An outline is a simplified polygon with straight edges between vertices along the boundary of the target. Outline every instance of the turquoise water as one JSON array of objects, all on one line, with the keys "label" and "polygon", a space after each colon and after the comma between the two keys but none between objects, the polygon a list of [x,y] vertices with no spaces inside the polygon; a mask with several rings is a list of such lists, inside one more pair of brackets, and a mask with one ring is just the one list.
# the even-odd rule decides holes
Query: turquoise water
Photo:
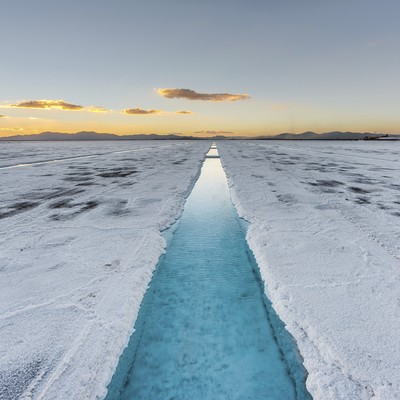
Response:
[{"label": "turquoise water", "polygon": [[108,388],[107,400],[126,399],[142,400],[271,399],[311,399],[304,385],[306,374],[292,338],[286,331],[265,297],[257,266],[245,240],[244,223],[239,219],[231,202],[225,174],[218,158],[205,160],[201,175],[187,201],[181,218],[168,233],[168,246],[166,254],[161,258],[141,306],[134,333],[121,357],[116,371]]}]

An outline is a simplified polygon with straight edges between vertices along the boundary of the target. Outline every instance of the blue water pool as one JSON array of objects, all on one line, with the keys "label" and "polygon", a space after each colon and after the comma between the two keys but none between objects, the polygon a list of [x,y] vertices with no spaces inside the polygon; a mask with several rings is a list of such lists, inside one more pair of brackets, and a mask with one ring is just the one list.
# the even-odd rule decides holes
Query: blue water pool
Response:
[{"label": "blue water pool", "polygon": [[231,201],[226,178],[219,159],[211,158],[205,161],[201,174],[187,201],[181,218],[168,233],[168,246],[166,254],[160,259],[149,288],[145,295],[135,327],[135,331],[121,357],[116,371],[108,389],[107,400],[128,399],[142,400],[273,399],[311,399],[304,385],[306,374],[294,342],[266,299],[257,266],[247,245],[244,224],[238,217]]}]

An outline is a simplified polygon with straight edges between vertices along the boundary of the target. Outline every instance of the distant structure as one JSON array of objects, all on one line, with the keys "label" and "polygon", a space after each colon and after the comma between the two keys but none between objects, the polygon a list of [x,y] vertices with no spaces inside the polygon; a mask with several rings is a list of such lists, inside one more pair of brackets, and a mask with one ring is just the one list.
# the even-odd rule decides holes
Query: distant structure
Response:
[{"label": "distant structure", "polygon": [[388,134],[384,135],[376,136],[364,136],[363,140],[379,140],[380,138],[384,138],[388,137]]}]

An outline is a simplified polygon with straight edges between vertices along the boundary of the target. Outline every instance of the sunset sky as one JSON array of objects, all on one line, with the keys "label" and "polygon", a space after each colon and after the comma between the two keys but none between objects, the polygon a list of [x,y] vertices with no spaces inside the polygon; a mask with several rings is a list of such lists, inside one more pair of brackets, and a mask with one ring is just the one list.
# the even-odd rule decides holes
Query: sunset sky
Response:
[{"label": "sunset sky", "polygon": [[337,130],[400,133],[400,2],[396,0],[211,0],[113,0],[4,0],[1,9],[1,56],[0,136],[36,133],[44,131],[71,132],[86,130],[122,134],[145,133],[177,133],[203,136],[211,134],[248,135],[273,134],[284,132],[300,133],[309,130],[320,132]]}]

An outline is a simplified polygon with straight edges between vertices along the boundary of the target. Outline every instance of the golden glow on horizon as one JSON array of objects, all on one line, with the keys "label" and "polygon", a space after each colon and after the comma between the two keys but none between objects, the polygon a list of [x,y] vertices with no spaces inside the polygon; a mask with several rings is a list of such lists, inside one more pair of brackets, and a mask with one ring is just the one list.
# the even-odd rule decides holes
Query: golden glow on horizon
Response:
[{"label": "golden glow on horizon", "polygon": [[[148,134],[155,133],[160,134],[179,133],[184,135],[203,136],[209,133],[221,134],[239,136],[273,135],[286,132],[293,133],[301,133],[307,131],[313,131],[317,133],[336,131],[371,132],[394,134],[400,131],[399,122],[393,119],[388,119],[383,122],[370,116],[360,116],[355,122],[352,116],[343,115],[334,119],[338,122],[331,124],[335,113],[319,113],[312,110],[300,112],[286,110],[260,113],[256,112],[219,114],[196,113],[191,115],[166,114],[138,116],[123,115],[119,113],[92,113],[93,118],[88,119],[84,113],[65,114],[61,111],[56,112],[51,119],[42,116],[34,117],[28,114],[24,117],[12,115],[8,118],[0,118],[0,136],[11,136],[17,134],[33,134],[47,131],[73,133],[80,131],[95,131],[101,133],[112,133],[121,135],[132,134]],[[27,114],[29,110],[14,112],[20,114]],[[42,113],[48,113],[43,110],[35,112]]]},{"label": "golden glow on horizon", "polygon": [[13,132],[17,132],[24,131],[24,129],[19,127],[11,127],[7,128],[0,128],[0,131]]},{"label": "golden glow on horizon", "polygon": [[[273,135],[284,133],[301,133],[309,130],[318,133],[336,131],[375,132],[392,134],[400,132],[400,122],[394,118],[390,109],[386,115],[381,111],[379,120],[374,114],[362,110],[349,112],[345,103],[341,108],[325,107],[318,104],[300,104],[279,99],[272,101],[257,99],[247,102],[240,102],[228,100],[218,105],[214,105],[215,100],[193,103],[194,112],[183,109],[189,99],[185,98],[177,101],[182,108],[178,111],[166,111],[160,108],[128,108],[116,111],[98,106],[85,106],[77,105],[60,100],[36,100],[17,102],[0,106],[8,109],[7,116],[0,115],[0,136],[11,136],[17,134],[34,134],[46,131],[73,133],[80,131],[95,131],[101,133],[112,133],[120,135],[135,134],[168,134],[172,133],[197,136],[212,135],[252,136]],[[166,100],[156,97],[147,101],[149,105],[160,106]],[[202,94],[190,90],[190,96],[214,96],[219,94]],[[114,102],[113,109],[121,109],[119,104]],[[82,111],[77,113],[64,113],[67,111]]]}]

